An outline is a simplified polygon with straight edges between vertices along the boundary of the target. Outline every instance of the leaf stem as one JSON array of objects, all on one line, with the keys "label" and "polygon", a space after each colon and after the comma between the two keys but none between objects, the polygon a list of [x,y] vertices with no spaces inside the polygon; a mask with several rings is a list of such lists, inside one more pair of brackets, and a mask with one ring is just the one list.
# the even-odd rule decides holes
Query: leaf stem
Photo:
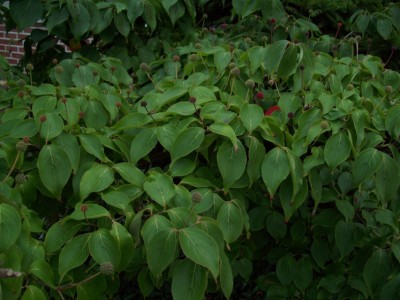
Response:
[{"label": "leaf stem", "polygon": [[76,287],[77,286],[84,284],[88,282],[96,277],[102,273],[101,271],[98,272],[81,281],[77,283],[72,283],[62,286],[57,287],[56,290],[60,293],[61,291]]},{"label": "leaf stem", "polygon": [[2,182],[4,183],[9,178],[11,174],[14,170],[15,168],[20,155],[21,151],[18,151],[12,166],[10,170],[6,176],[3,180]]}]

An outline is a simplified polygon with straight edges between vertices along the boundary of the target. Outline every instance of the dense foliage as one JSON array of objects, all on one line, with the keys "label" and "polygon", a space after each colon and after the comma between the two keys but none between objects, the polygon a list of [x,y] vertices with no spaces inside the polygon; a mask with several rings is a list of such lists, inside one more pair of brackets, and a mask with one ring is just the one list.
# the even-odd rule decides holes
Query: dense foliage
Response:
[{"label": "dense foliage", "polygon": [[[45,64],[25,64],[25,75],[0,61],[3,81],[0,93],[0,295],[5,299],[135,299],[140,297],[170,299],[239,299],[397,299],[400,293],[399,191],[400,73],[385,68],[387,61],[359,50],[359,45],[366,37],[363,32],[343,38],[322,34],[321,28],[306,19],[289,17],[280,1],[269,1],[270,6],[263,6],[257,1],[233,1],[223,7],[230,7],[237,24],[215,18],[215,27],[204,26],[209,20],[197,16],[220,1],[198,1],[196,10],[193,1],[64,1],[29,1],[37,17],[22,21],[12,11],[27,1],[19,0],[10,4],[11,20],[21,28],[35,22],[46,10],[51,12],[45,22],[47,29],[57,14],[64,17],[48,31],[60,37],[63,29],[67,35],[63,40],[86,38],[95,33],[103,39],[116,28],[120,32],[109,40],[109,48],[74,52],[64,58],[47,51]],[[82,18],[73,15],[75,5],[87,9],[92,21],[98,9],[101,16],[82,30]],[[142,5],[143,10],[129,10],[132,4]],[[109,19],[101,31],[95,26]],[[393,33],[399,29],[392,17]],[[390,12],[399,8],[390,5]]]}]

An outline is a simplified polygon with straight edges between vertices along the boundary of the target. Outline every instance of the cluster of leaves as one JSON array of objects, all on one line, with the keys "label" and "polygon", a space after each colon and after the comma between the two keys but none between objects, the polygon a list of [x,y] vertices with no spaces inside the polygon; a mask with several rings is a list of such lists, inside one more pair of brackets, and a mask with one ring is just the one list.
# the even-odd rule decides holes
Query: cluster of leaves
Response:
[{"label": "cluster of leaves", "polygon": [[[135,72],[130,74],[118,59],[103,56],[95,63],[76,53],[63,61],[55,61],[43,83],[34,84],[32,78],[36,65],[26,65],[27,76],[9,74],[0,91],[0,295],[5,299],[90,299],[139,297],[139,292],[147,298],[167,292],[175,299],[203,299],[205,294],[216,297],[290,299],[397,299],[400,293],[399,195],[400,73],[385,68],[380,58],[358,53],[358,39],[341,41],[329,36],[319,36],[319,29],[310,21],[287,18],[280,1],[271,1],[262,18],[252,16],[261,7],[258,1],[232,1],[233,12],[241,18],[237,25],[222,23],[219,27],[193,32],[196,42],[184,41],[179,44],[154,38],[132,61]],[[1,68],[7,72],[11,69],[2,61]],[[156,49],[160,40],[165,44],[163,49]],[[124,5],[122,0],[109,5]],[[191,1],[174,1],[186,5]]]}]

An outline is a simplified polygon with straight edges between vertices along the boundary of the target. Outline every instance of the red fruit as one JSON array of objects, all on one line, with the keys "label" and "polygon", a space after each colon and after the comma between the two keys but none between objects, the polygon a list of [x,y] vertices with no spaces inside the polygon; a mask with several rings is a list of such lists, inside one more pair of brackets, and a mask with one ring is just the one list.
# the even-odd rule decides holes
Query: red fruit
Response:
[{"label": "red fruit", "polygon": [[272,113],[276,111],[280,111],[280,107],[277,105],[273,105],[275,106],[272,106],[265,111],[264,112],[264,116],[268,116],[272,115]]},{"label": "red fruit", "polygon": [[45,115],[41,115],[39,118],[39,121],[43,123],[44,122],[48,119],[47,118]]},{"label": "red fruit", "polygon": [[271,24],[275,24],[276,23],[276,19],[275,18],[271,18],[270,21]]},{"label": "red fruit", "polygon": [[82,204],[80,207],[80,210],[84,213],[88,210],[88,206],[86,204]]},{"label": "red fruit", "polygon": [[343,23],[342,22],[338,22],[337,25],[338,28],[342,27]]},{"label": "red fruit", "polygon": [[264,98],[264,96],[263,92],[259,91],[259,93],[258,91],[256,95],[257,99],[261,99],[260,100]]}]

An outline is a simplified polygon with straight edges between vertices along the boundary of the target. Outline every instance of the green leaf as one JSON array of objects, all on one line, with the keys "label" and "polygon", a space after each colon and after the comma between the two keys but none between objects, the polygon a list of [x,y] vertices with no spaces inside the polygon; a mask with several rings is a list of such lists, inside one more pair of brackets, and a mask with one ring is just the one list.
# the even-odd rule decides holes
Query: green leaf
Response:
[{"label": "green leaf", "polygon": [[291,176],[293,184],[293,195],[296,195],[300,190],[303,183],[303,167],[300,158],[288,148],[284,148],[287,153],[288,162],[289,162]]},{"label": "green leaf", "polygon": [[299,288],[303,293],[309,287],[312,282],[313,276],[313,266],[310,258],[308,257],[303,257],[298,261],[297,262],[294,283],[298,289]]},{"label": "green leaf", "polygon": [[351,252],[354,248],[354,227],[353,223],[348,223],[344,221],[339,221],[336,226],[335,229],[335,244],[336,246],[339,250],[342,258],[344,257]]},{"label": "green leaf", "polygon": [[400,295],[400,277],[398,274],[392,278],[390,278],[390,280],[384,284],[382,288],[379,297],[379,299],[385,300],[383,299],[395,299],[399,297]]},{"label": "green leaf", "polygon": [[77,40],[80,40],[81,36],[85,33],[90,29],[90,19],[91,21],[90,15],[88,11],[85,6],[81,3],[79,3],[67,2],[67,6],[69,11],[72,18],[72,22],[70,24],[72,33]]},{"label": "green leaf", "polygon": [[111,169],[107,165],[95,164],[83,174],[80,184],[80,199],[83,200],[87,198],[92,192],[99,192],[109,187],[113,183],[114,179],[114,174]]},{"label": "green leaf", "polygon": [[377,292],[383,285],[387,280],[390,273],[392,269],[391,260],[389,254],[383,249],[378,248],[374,250],[374,251],[367,261],[364,266],[363,273],[363,277],[365,282],[367,286],[371,292]]},{"label": "green leaf", "polygon": [[[196,108],[194,107],[192,103],[188,102],[178,102],[169,107],[167,111],[168,112],[174,113],[179,115],[186,116],[192,115],[196,112]],[[174,74],[175,72],[175,67],[174,69]]]},{"label": "green leaf", "polygon": [[386,209],[382,209],[384,210],[379,210],[376,212],[375,219],[379,222],[381,223],[389,226],[392,227],[393,231],[397,233],[398,233],[399,229],[397,223],[397,221],[393,212],[393,211]]},{"label": "green leaf", "polygon": [[72,171],[72,168],[68,156],[65,152],[60,146],[52,145],[45,145],[41,150],[38,157],[37,164],[38,169],[41,180],[43,184],[57,199],[61,200],[61,194],[64,187],[68,181]]},{"label": "green leaf", "polygon": [[127,194],[123,192],[112,190],[104,193],[102,193],[101,197],[104,202],[111,206],[121,210],[125,212],[129,210],[129,205],[131,201],[131,200]]},{"label": "green leaf", "polygon": [[170,16],[171,22],[174,26],[176,22],[176,21],[182,17],[185,13],[185,6],[180,2],[178,2],[171,6],[168,11],[168,15]]},{"label": "green leaf", "polygon": [[74,135],[73,135],[69,133],[63,132],[52,141],[52,144],[60,146],[66,153],[69,159],[71,166],[75,173],[76,173],[79,167],[80,154],[80,150],[79,145]]},{"label": "green leaf", "polygon": [[34,285],[28,285],[21,299],[24,300],[46,300],[47,298],[43,290],[38,287]]},{"label": "green leaf", "polygon": [[217,155],[217,161],[220,172],[223,179],[224,185],[224,189],[227,190],[242,176],[245,170],[246,166],[246,152],[241,142],[238,140],[237,149],[229,142],[224,142],[218,150]]},{"label": "green leaf", "polygon": [[177,127],[173,124],[165,124],[164,126],[160,127],[157,128],[157,137],[159,142],[167,151],[171,152],[172,150],[173,145],[179,133],[179,131]]},{"label": "green leaf", "polygon": [[294,44],[290,44],[288,48],[286,50],[279,64],[277,71],[278,76],[280,76],[284,78],[289,76],[290,75],[296,70],[297,66],[298,51],[298,47]]},{"label": "green leaf", "polygon": [[286,18],[286,14],[282,1],[278,0],[268,0],[270,1],[263,2],[261,6],[262,13],[264,18],[267,19],[274,18],[279,19],[277,20]]},{"label": "green leaf", "polygon": [[114,24],[118,31],[122,35],[126,38],[127,38],[130,32],[130,25],[127,17],[125,13],[116,13],[114,16]]},{"label": "green leaf", "polygon": [[368,27],[369,22],[371,17],[368,15],[364,14],[360,14],[357,18],[355,22],[360,33],[364,35]]},{"label": "green leaf", "polygon": [[171,223],[166,217],[156,214],[155,214],[146,221],[141,230],[141,234],[143,238],[145,244],[148,244],[153,237],[160,231],[174,228]]},{"label": "green leaf", "polygon": [[83,88],[87,86],[91,86],[99,83],[99,77],[94,76],[93,73],[92,69],[87,66],[79,66],[81,67],[75,69],[72,78],[73,83],[78,87],[82,87]]},{"label": "green leaf", "polygon": [[185,176],[191,174],[195,170],[196,166],[197,166],[196,161],[184,157],[177,160],[170,164],[169,169],[170,173],[172,177],[178,177]]},{"label": "green leaf", "polygon": [[266,69],[269,75],[270,74],[271,75],[276,72],[285,53],[286,48],[289,42],[286,40],[280,40],[267,47],[264,63]]},{"label": "green leaf", "polygon": [[397,30],[400,30],[400,8],[397,6],[394,5],[390,7],[389,10],[391,18],[392,21],[394,26],[395,26]]},{"label": "green leaf", "polygon": [[53,224],[48,230],[45,236],[44,244],[44,248],[47,254],[51,254],[57,251],[67,242],[77,234],[83,224],[77,223],[75,221],[67,220],[63,219]]},{"label": "green leaf", "polygon": [[127,268],[134,255],[134,244],[132,236],[124,226],[114,220],[110,231],[111,235],[115,240],[121,254],[120,264],[119,269],[121,271]]},{"label": "green leaf", "polygon": [[176,192],[174,184],[172,178],[167,175],[158,173],[152,173],[146,180],[143,187],[146,192],[151,198],[153,200],[165,208],[166,208],[168,203],[174,197]]},{"label": "green leaf", "polygon": [[95,135],[93,134],[80,134],[79,136],[80,142],[82,146],[85,150],[88,153],[94,156],[104,163],[108,162],[109,160],[106,156],[104,152],[104,149],[100,139]]},{"label": "green leaf", "polygon": [[197,127],[189,127],[184,130],[178,135],[173,143],[170,153],[173,161],[174,161],[189,154],[199,148],[203,142],[204,138],[204,129]]},{"label": "green leaf", "polygon": [[297,194],[293,194],[293,184],[291,178],[287,178],[282,184],[279,190],[279,196],[282,207],[284,211],[285,217],[285,222],[288,222],[291,217],[302,204],[306,201],[308,194],[308,184],[303,184],[300,190]]},{"label": "green leaf", "polygon": [[177,256],[178,252],[178,243],[177,230],[174,228],[168,228],[160,231],[154,235],[146,245],[146,254],[148,266],[153,275],[157,277],[174,261]]},{"label": "green leaf", "polygon": [[296,267],[297,264],[295,259],[294,259],[292,255],[287,255],[279,259],[276,265],[276,274],[279,280],[283,286],[290,284],[295,278],[296,273],[293,271]]},{"label": "green leaf", "polygon": [[[71,219],[76,220],[96,219],[100,218],[105,217],[111,218],[110,213],[107,209],[97,204],[91,203],[84,204],[80,203],[77,203],[75,207],[75,211],[71,214],[69,216]],[[86,208],[85,214],[82,210],[82,206]]]},{"label": "green leaf", "polygon": [[212,123],[208,128],[211,132],[227,137],[232,143],[236,152],[238,145],[237,147],[238,141],[235,132],[232,127],[226,124],[222,123]]},{"label": "green leaf", "polygon": [[359,150],[361,146],[365,139],[365,133],[366,121],[368,117],[368,113],[366,111],[362,110],[357,110],[352,113],[352,118],[357,137],[356,144],[356,149]]},{"label": "green leaf", "polygon": [[266,228],[269,234],[276,240],[280,240],[286,235],[287,231],[287,225],[284,218],[282,214],[276,211],[269,212],[266,218]]},{"label": "green leaf", "polygon": [[397,260],[399,263],[400,261],[400,243],[399,241],[394,243],[391,246],[391,250],[394,256]]},{"label": "green leaf", "polygon": [[314,201],[314,208],[316,208],[321,201],[322,195],[322,183],[321,178],[319,174],[316,169],[317,168],[313,168],[309,173],[309,175],[308,177],[311,189],[311,194]]},{"label": "green leaf", "polygon": [[53,8],[52,12],[49,16],[47,20],[46,27],[50,33],[53,29],[53,28],[60,24],[64,23],[69,17],[69,13],[67,7],[64,6],[64,7],[56,9],[57,8]]},{"label": "green leaf", "polygon": [[22,138],[25,136],[31,137],[36,135],[38,132],[38,130],[34,119],[26,119],[19,122],[18,122],[16,126],[12,128],[10,132],[9,133],[10,136],[14,138]]},{"label": "green leaf", "polygon": [[398,165],[395,160],[385,153],[382,153],[382,161],[380,166],[376,173],[375,182],[377,195],[381,202],[386,204],[389,201],[396,199],[398,192],[400,182],[399,177],[399,169]]},{"label": "green leaf", "polygon": [[289,160],[286,153],[282,148],[276,147],[268,152],[265,157],[262,164],[262,177],[265,184],[267,188],[271,198],[273,198],[280,184],[286,179],[289,174],[291,169],[289,164]]},{"label": "green leaf", "polygon": [[326,142],[324,150],[324,157],[326,162],[331,169],[335,168],[346,160],[349,156],[351,151],[351,145],[348,136],[343,132],[339,132],[329,138]]},{"label": "green leaf", "polygon": [[71,239],[61,250],[59,257],[58,272],[61,279],[65,276],[67,272],[73,269],[82,265],[86,261],[89,256],[89,245],[90,233],[86,233],[77,236]]},{"label": "green leaf", "polygon": [[134,26],[135,20],[140,16],[143,14],[146,0],[133,0],[131,1],[127,1],[127,15],[128,19],[132,25],[133,28]]},{"label": "green leaf", "polygon": [[386,128],[389,132],[393,139],[394,139],[398,140],[399,136],[400,120],[400,105],[395,105],[397,106],[392,106],[387,113],[385,120],[385,124]]},{"label": "green leaf", "polygon": [[1,235],[0,244],[0,253],[6,253],[9,248],[15,243],[19,236],[22,228],[21,223],[21,218],[16,210],[11,206],[5,203],[0,203],[0,237]]},{"label": "green leaf", "polygon": [[113,166],[113,169],[117,171],[122,178],[128,182],[135,185],[139,187],[142,187],[146,177],[145,176],[142,171],[133,164],[124,162],[120,162],[122,163],[118,163]]},{"label": "green leaf", "polygon": [[254,74],[257,70],[262,64],[265,58],[266,50],[266,49],[260,46],[256,46],[251,48],[247,51],[250,63],[250,66],[251,74]]},{"label": "green leaf", "polygon": [[233,289],[233,278],[232,269],[228,258],[225,253],[226,252],[221,252],[220,276],[220,283],[222,291],[224,295],[227,299],[229,299],[232,293]]},{"label": "green leaf", "polygon": [[355,160],[353,166],[354,181],[358,185],[363,182],[367,179],[371,177],[381,166],[383,159],[383,153],[373,148],[367,148],[360,153]]},{"label": "green leaf", "polygon": [[43,11],[42,1],[38,0],[28,0],[30,1],[22,0],[14,0],[10,1],[9,8],[11,16],[13,20],[17,25],[19,30],[22,30],[29,27],[33,25],[42,17]]},{"label": "green leaf", "polygon": [[108,230],[101,228],[96,231],[92,233],[90,238],[89,245],[89,252],[93,259],[100,265],[104,263],[109,262],[113,265],[116,270],[119,266],[121,258],[121,254],[120,249],[117,244],[116,241]]},{"label": "green leaf", "polygon": [[85,284],[80,284],[76,286],[76,299],[79,300],[83,300],[100,299],[105,291],[104,292],[105,288],[104,283],[105,281],[103,276],[101,276],[94,278],[94,279],[84,283]]},{"label": "green leaf", "polygon": [[325,264],[328,260],[330,257],[331,248],[331,244],[321,239],[317,238],[313,240],[311,247],[311,254],[314,260],[320,268],[324,268]]},{"label": "green leaf", "polygon": [[64,123],[62,119],[58,114],[54,113],[47,113],[45,115],[46,117],[46,121],[40,124],[39,129],[40,127],[40,133],[41,137],[47,141],[48,141],[56,137],[61,134],[64,128]]},{"label": "green leaf", "polygon": [[230,51],[221,50],[221,51],[216,52],[214,55],[214,62],[216,67],[219,74],[222,74],[226,69],[231,61],[232,57],[232,55]]},{"label": "green leaf", "polygon": [[341,200],[337,199],[335,202],[337,209],[342,213],[346,220],[346,222],[348,222],[352,220],[354,216],[355,210],[352,204],[347,199]]},{"label": "green leaf", "polygon": [[261,166],[266,153],[264,146],[257,138],[249,136],[249,142],[248,149],[249,147],[248,157],[247,170],[247,174],[251,183],[251,184],[257,181],[261,176]]},{"label": "green leaf", "polygon": [[228,244],[232,243],[238,239],[242,233],[243,229],[243,221],[240,209],[232,202],[225,202],[221,207],[219,211],[217,216],[217,220],[219,224],[219,226],[223,233],[225,242]]},{"label": "green leaf", "polygon": [[153,32],[156,28],[157,23],[156,14],[157,16],[156,10],[152,3],[147,1],[144,1],[144,10],[142,16]]},{"label": "green leaf", "polygon": [[112,128],[114,130],[120,131],[133,128],[140,128],[151,120],[151,118],[146,115],[147,114],[137,112],[133,112],[126,115],[117,122]]},{"label": "green leaf", "polygon": [[251,134],[261,123],[264,117],[264,113],[262,109],[259,105],[246,103],[241,107],[240,112],[240,117],[243,123],[243,124],[249,132]]},{"label": "green leaf", "polygon": [[206,291],[207,287],[207,275],[206,270],[202,267],[198,265],[187,259],[183,259],[174,269],[172,277],[172,284],[171,289],[172,295],[174,300],[199,300],[204,299],[204,295]]},{"label": "green leaf", "polygon": [[[173,207],[175,208],[168,209],[167,212],[169,218],[170,218],[171,222],[176,229],[180,229],[189,226],[194,225],[197,220],[197,214],[192,210],[188,207]],[[186,190],[188,194],[187,197],[188,195],[191,199],[191,195],[190,192]],[[181,189],[177,189],[178,192]]]},{"label": "green leaf", "polygon": [[240,18],[244,18],[251,14],[256,10],[260,8],[259,6],[259,2],[258,1],[240,0],[233,0],[232,3],[233,7],[235,11],[240,17]]},{"label": "green leaf", "polygon": [[142,129],[139,133],[133,140],[130,147],[130,152],[131,162],[135,164],[142,158],[152,151],[156,145],[158,140],[157,139],[157,129],[155,128],[144,128],[146,129]]},{"label": "green leaf", "polygon": [[38,278],[47,285],[54,288],[54,273],[49,263],[43,260],[36,260],[30,265],[29,269],[29,273],[33,274],[34,276]]},{"label": "green leaf", "polygon": [[[93,30],[95,34],[99,34],[100,33],[108,27],[111,23],[113,19],[113,14],[114,16],[113,10],[110,6],[109,8],[105,9],[98,10],[99,19],[98,20]],[[133,1],[128,1],[128,3],[135,2]]]},{"label": "green leaf", "polygon": [[187,227],[179,230],[179,239],[182,250],[186,257],[190,259],[196,263],[208,269],[216,280],[218,276],[219,272],[219,250],[218,245],[214,239],[208,234],[204,231],[198,228],[192,227]]},{"label": "green leaf", "polygon": [[378,32],[385,40],[390,38],[390,36],[393,30],[393,24],[390,18],[379,18],[376,25],[378,27],[376,27]]},{"label": "green leaf", "polygon": [[299,96],[289,93],[282,93],[280,98],[278,102],[278,105],[282,113],[282,118],[283,118],[285,123],[286,123],[290,120],[288,116],[289,113],[295,114],[295,113],[301,106],[301,101]]}]

